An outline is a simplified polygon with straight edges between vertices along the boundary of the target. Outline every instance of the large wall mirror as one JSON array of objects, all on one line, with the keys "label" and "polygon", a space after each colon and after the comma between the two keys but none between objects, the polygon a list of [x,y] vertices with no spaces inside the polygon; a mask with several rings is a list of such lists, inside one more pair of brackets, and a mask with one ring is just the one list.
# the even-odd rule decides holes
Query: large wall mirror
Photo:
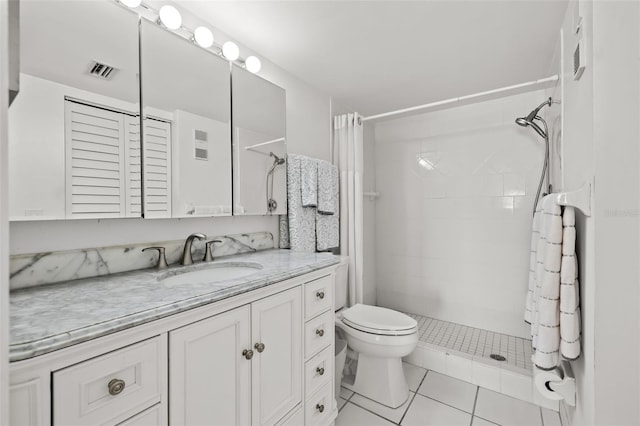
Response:
[{"label": "large wall mirror", "polygon": [[234,215],[255,215],[286,214],[287,209],[286,190],[286,94],[283,89],[235,65],[232,68],[232,91],[234,170]]},{"label": "large wall mirror", "polygon": [[144,19],[141,23],[141,53],[143,118],[144,218],[167,217],[222,216],[231,215],[232,194],[231,149],[231,111],[229,62],[162,28]]},{"label": "large wall mirror", "polygon": [[138,16],[112,2],[31,0],[20,2],[20,92],[9,109],[9,144],[10,214],[12,220],[45,219],[135,217],[141,216],[140,183],[138,55]]}]

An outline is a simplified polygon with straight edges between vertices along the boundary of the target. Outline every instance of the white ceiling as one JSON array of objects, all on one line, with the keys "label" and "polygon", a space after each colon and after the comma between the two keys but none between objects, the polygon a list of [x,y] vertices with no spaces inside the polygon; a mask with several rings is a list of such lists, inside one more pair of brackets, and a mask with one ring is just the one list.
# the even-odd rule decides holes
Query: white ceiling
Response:
[{"label": "white ceiling", "polygon": [[223,1],[177,0],[181,6],[311,85],[333,96],[342,104],[368,115],[474,93],[546,77],[551,73],[550,66],[557,38],[567,4],[567,0],[437,1],[325,1],[307,0],[285,1]]}]

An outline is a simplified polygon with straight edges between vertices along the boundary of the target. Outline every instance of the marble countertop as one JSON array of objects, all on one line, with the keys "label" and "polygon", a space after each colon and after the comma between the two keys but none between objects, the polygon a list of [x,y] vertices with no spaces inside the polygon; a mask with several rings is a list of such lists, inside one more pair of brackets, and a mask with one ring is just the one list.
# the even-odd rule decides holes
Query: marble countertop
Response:
[{"label": "marble countertop", "polygon": [[[174,268],[162,271],[149,269],[71,281],[13,291],[10,295],[10,362],[27,359],[63,348],[227,298],[313,271],[339,263],[339,257],[328,253],[305,253],[274,249],[216,259],[213,263],[251,262],[261,264],[263,268],[248,276],[212,284],[183,284],[175,286],[164,285],[160,279],[173,273]],[[206,264],[195,264],[194,269],[206,268]]]}]

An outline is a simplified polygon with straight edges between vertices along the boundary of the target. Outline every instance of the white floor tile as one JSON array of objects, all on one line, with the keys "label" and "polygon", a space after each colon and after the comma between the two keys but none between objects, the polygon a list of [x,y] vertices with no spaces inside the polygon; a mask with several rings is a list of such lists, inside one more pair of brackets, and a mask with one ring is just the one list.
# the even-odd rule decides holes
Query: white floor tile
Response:
[{"label": "white floor tile", "polygon": [[350,402],[375,413],[395,423],[399,423],[413,399],[414,393],[410,393],[409,397],[403,405],[395,409],[385,406],[363,396],[356,394],[351,398]]},{"label": "white floor tile", "polygon": [[419,394],[429,397],[472,414],[476,393],[477,387],[471,384],[436,372],[430,371],[427,375],[418,391]]},{"label": "white floor tile", "polygon": [[559,413],[555,411],[544,408],[542,408],[542,412],[543,422],[544,426],[562,426],[562,425]]},{"label": "white floor tile", "polygon": [[499,424],[513,426],[541,426],[540,408],[530,403],[488,390],[480,388],[476,405],[475,415]]},{"label": "white floor tile", "polygon": [[404,426],[440,426],[444,425],[451,426],[469,426],[471,419],[471,415],[469,414],[428,398],[421,395],[416,395],[405,416],[401,424]]},{"label": "white floor tile", "polygon": [[407,363],[403,363],[403,370],[409,386],[410,391],[416,392],[422,381],[427,371],[426,369]]},{"label": "white floor tile", "polygon": [[335,426],[390,426],[392,423],[351,403],[347,403],[343,409],[339,413],[335,422]]},{"label": "white floor tile", "polygon": [[343,398],[339,397],[337,401],[339,411],[340,410],[341,410],[347,402],[347,400]]},{"label": "white floor tile", "polygon": [[341,387],[340,390],[340,397],[345,399],[348,400],[354,393],[354,392],[343,387]]},{"label": "white floor tile", "polygon": [[474,415],[471,425],[474,426],[494,426],[497,424],[488,421],[479,417],[475,417]]}]

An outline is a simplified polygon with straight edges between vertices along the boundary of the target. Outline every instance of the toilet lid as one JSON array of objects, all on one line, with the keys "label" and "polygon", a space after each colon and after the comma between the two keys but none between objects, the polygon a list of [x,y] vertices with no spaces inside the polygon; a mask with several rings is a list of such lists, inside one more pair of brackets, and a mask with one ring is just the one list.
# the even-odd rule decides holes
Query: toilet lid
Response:
[{"label": "toilet lid", "polygon": [[384,335],[406,335],[414,333],[417,328],[417,322],[412,318],[405,314],[389,309],[374,306],[357,304],[343,312],[343,321],[346,325],[365,332]]}]

